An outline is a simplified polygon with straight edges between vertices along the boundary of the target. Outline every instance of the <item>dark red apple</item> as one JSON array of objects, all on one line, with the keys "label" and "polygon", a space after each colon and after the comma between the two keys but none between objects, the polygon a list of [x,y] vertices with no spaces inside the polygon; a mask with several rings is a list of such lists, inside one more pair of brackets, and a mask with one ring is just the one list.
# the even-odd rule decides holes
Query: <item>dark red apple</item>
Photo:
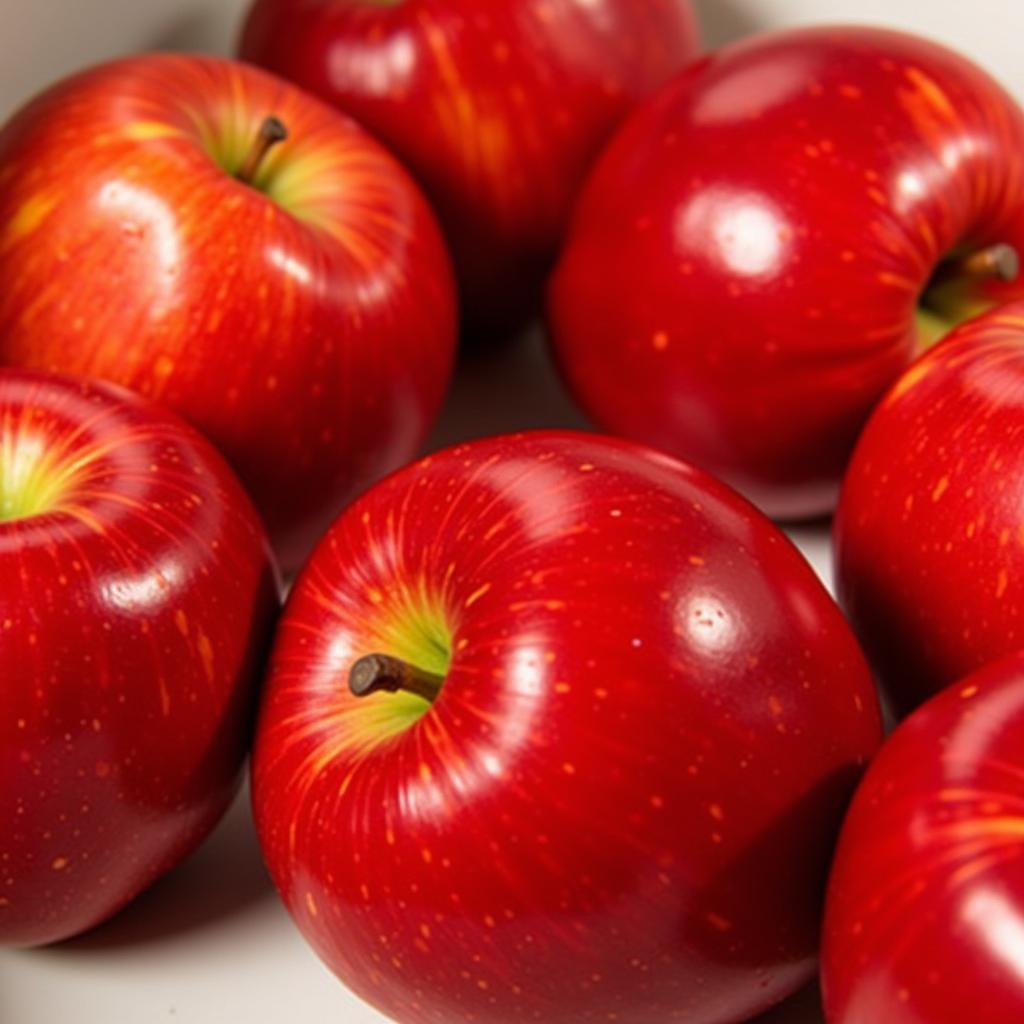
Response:
[{"label": "dark red apple", "polygon": [[454,254],[471,334],[509,333],[538,311],[543,280],[557,252],[574,198],[589,166],[620,121],[639,99],[667,81],[696,51],[696,25],[689,0],[405,0],[256,0],[245,27],[241,55],[289,78],[356,117],[394,149],[417,174],[440,213]]},{"label": "dark red apple", "polygon": [[966,324],[907,371],[879,406],[858,445],[845,480],[834,531],[837,584],[841,600],[882,681],[901,708],[906,710],[982,665],[1024,647],[1024,333],[1024,303],[1015,303]]},{"label": "dark red apple", "polygon": [[2,370],[0,382],[0,944],[38,944],[72,936],[108,918],[192,850],[221,818],[239,784],[256,696],[256,681],[279,598],[267,540],[249,498],[221,458],[205,440],[175,416],[119,388],[34,372]]},{"label": "dark red apple", "polygon": [[796,989],[813,974],[820,907],[829,855],[847,797],[881,734],[870,674],[846,624],[812,571],[782,534],[733,492],[699,471],[631,443],[580,434],[549,432],[506,436],[448,449],[394,475],[347,509],[299,577],[278,634],[254,754],[254,806],[262,846],[276,883],[301,930],[334,971],[362,997],[404,1024],[619,1021],[623,1024],[722,1023],[745,1019]]},{"label": "dark red apple", "polygon": [[823,956],[823,983],[828,1024],[1018,1024],[1024,1017],[1024,744],[1024,655],[1018,654],[968,677],[925,705],[896,731],[868,772],[844,828],[829,888]]},{"label": "dark red apple", "polygon": [[1009,95],[983,71],[948,49],[902,33],[850,27],[804,29],[748,39],[691,66],[631,119],[594,170],[581,200],[550,293],[550,319],[556,355],[571,389],[590,416],[604,427],[691,460],[730,481],[773,516],[791,518],[822,514],[832,507],[842,470],[868,413],[922,344],[998,297],[1024,294],[1024,282],[996,282],[1018,274],[1016,250],[1024,250],[1024,116]]},{"label": "dark red apple", "polygon": [[[295,568],[346,500],[414,454],[441,403],[453,358],[455,338],[454,290],[442,240],[425,202],[406,172],[355,123],[264,71],[206,57],[151,55],[119,61],[68,79],[29,104],[0,133],[0,363],[63,370],[112,380],[163,401],[201,428],[226,454],[257,501],[286,569]],[[261,136],[261,127],[289,133],[270,153],[275,135]]]}]

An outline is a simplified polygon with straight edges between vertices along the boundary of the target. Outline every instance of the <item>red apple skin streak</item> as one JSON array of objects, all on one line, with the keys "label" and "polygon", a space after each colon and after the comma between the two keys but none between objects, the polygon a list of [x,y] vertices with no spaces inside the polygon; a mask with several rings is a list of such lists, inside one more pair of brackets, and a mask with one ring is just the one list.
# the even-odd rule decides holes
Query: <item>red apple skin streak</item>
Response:
[{"label": "red apple skin streak", "polygon": [[[845,802],[881,735],[877,703],[863,657],[833,602],[788,540],[734,493],[696,470],[627,442],[569,433],[535,433],[450,448],[396,474],[353,505],[332,528],[296,584],[277,636],[253,756],[254,809],[262,845],[276,883],[303,933],[335,972],[362,997],[402,1022],[600,1022],[723,1024],[745,1020],[796,989],[813,975],[820,902],[831,846]],[[392,695],[353,698],[345,682],[352,663],[365,654],[392,649],[401,624],[432,603],[450,627],[452,662],[440,695],[426,714],[406,730],[383,738],[377,725]]]},{"label": "red apple skin streak", "polygon": [[830,883],[822,954],[825,1003],[829,1024],[957,1024],[975,1019],[988,1024],[1018,1024],[1024,1014],[1024,981],[1021,970],[1021,931],[1024,918],[1024,759],[1020,737],[1024,729],[1024,656],[1018,653],[956,683],[917,712],[894,734],[868,772],[844,827]]},{"label": "red apple skin streak", "polygon": [[475,0],[409,0],[396,4],[310,0],[257,0],[248,18],[241,45],[241,56],[285,76],[357,118],[395,151],[423,184],[441,216],[456,264],[470,331],[482,338],[510,331],[539,309],[543,279],[553,262],[583,178],[609,136],[638,101],[668,80],[696,52],[697,28],[690,0],[513,0],[482,4]]},{"label": "red apple skin streak", "polygon": [[842,602],[881,679],[904,711],[978,668],[1024,646],[1024,515],[1024,303],[1012,303],[963,325],[903,375],[873,415],[859,443],[845,481],[834,530],[837,582]]},{"label": "red apple skin streak", "polygon": [[[1003,241],[1024,252],[1024,119],[1012,98],[980,69],[946,49],[902,33],[845,27],[789,31],[738,43],[695,63],[631,118],[602,157],[584,190],[552,284],[549,303],[554,350],[568,384],[587,413],[602,427],[688,459],[729,481],[775,518],[817,516],[832,509],[843,469],[871,408],[918,351],[914,311],[937,263],[959,247],[971,249]],[[1024,294],[1024,280],[976,286],[964,297],[981,303]]]},{"label": "red apple skin streak", "polygon": [[58,452],[57,467],[77,466],[64,496],[50,512],[0,523],[0,860],[0,944],[30,945],[67,938],[105,920],[191,851],[216,824],[237,790],[250,735],[258,673],[279,598],[266,535],[247,496],[213,447],[177,418],[120,389],[21,371],[0,372],[0,438],[40,439],[47,452]]},{"label": "red apple skin streak", "polygon": [[[106,65],[60,84],[23,110],[0,136],[0,362],[110,379],[163,402],[198,426],[226,455],[257,502],[286,570],[296,568],[346,501],[415,454],[443,398],[455,352],[455,296],[445,249],[430,210],[405,170],[353,122],[261,70],[211,58],[148,55]],[[229,176],[210,156],[211,140],[233,135],[238,163],[264,117],[274,114],[287,125],[290,137],[267,156],[261,178],[289,200],[281,204]]]}]

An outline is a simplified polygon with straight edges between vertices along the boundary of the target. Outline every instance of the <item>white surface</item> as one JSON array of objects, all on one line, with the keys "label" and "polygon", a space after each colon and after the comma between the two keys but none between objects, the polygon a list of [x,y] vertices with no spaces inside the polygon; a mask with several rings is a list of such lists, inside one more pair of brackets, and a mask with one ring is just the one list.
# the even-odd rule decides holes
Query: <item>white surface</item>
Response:
[{"label": "white surface", "polygon": [[[294,930],[271,889],[262,869],[245,802],[240,801],[207,846],[110,924],[83,938],[48,950],[0,953],[0,1024],[147,1024],[166,1020],[183,1024],[276,1024],[281,1021],[379,1024],[383,1019],[350,996],[319,963]],[[111,56],[143,48],[230,50],[244,0],[0,0],[0,116],[4,116],[32,93],[68,71]],[[715,43],[754,30],[809,21],[863,21],[915,29],[958,46],[991,69],[1020,96],[1024,96],[1024,64],[1019,57],[1019,41],[1024,35],[1024,5],[1002,0],[919,0],[705,0],[699,3],[708,41]],[[453,400],[434,438],[436,444],[513,427],[577,424],[549,369],[536,338],[529,345],[474,362],[462,369]],[[820,1020],[812,992],[768,1018],[775,1024],[815,1024]],[[823,528],[800,531],[799,542],[821,573],[827,570],[827,537]]]},{"label": "white surface", "polygon": [[[201,49],[213,52],[231,53],[248,0],[0,0],[0,117],[5,117],[15,106],[59,76],[104,59],[140,49]],[[920,32],[954,46],[975,58],[1024,98],[1024,63],[1020,59],[1020,41],[1024,25],[1024,5],[1014,0],[807,0],[693,0],[700,14],[705,41],[712,46],[751,32],[810,22],[852,22],[873,23]]]}]

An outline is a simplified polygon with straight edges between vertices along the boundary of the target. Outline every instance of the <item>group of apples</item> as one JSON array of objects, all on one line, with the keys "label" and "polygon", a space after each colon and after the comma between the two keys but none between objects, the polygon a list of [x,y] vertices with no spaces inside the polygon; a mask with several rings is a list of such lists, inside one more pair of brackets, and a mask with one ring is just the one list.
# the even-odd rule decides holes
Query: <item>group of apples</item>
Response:
[{"label": "group of apples", "polygon": [[[56,942],[106,920],[201,843],[232,800],[252,741],[253,812],[266,861],[290,913],[319,954],[353,990],[401,1023],[734,1024],[775,1004],[811,979],[820,950],[829,1024],[1018,1024],[1024,1017],[1024,433],[1024,176],[1024,112],[982,69],[932,42],[880,29],[816,28],[752,38],[697,58],[694,14],[683,0],[256,0],[235,61],[199,56],[137,55],[72,76],[22,108],[0,134],[0,943]],[[410,464],[444,399],[458,344],[503,344],[545,306],[554,357],[579,404],[610,436],[545,431],[465,443]],[[835,561],[844,617],[799,553],[763,513],[789,520],[829,514],[839,493]],[[896,711],[917,711],[885,744],[876,686],[858,638]],[[299,572],[282,615],[280,571]]]}]

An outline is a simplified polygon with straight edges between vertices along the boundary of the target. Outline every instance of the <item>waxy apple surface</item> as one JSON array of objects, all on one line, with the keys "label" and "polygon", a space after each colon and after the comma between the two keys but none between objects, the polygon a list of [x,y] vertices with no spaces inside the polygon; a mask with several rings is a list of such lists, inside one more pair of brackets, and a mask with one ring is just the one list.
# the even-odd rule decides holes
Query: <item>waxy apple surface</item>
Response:
[{"label": "waxy apple surface", "polygon": [[540,310],[543,279],[553,262],[579,187],[604,143],[635,103],[668,80],[696,51],[696,24],[689,0],[449,0],[256,0],[248,19],[240,49],[243,57],[274,70],[356,117],[396,152],[419,177],[439,212],[455,258],[470,334],[480,338],[511,331]]},{"label": "waxy apple surface", "polygon": [[2,370],[0,374],[0,944],[29,945],[64,939],[102,922],[190,852],[216,824],[238,787],[251,729],[257,681],[279,597],[264,529],[242,487],[213,448],[177,417],[119,388],[33,372]]},{"label": "waxy apple surface", "polygon": [[[877,704],[866,665],[837,608],[789,541],[740,497],[697,470],[630,443],[569,432],[505,436],[449,449],[389,478],[351,506],[326,536],[296,584],[278,634],[257,732],[253,772],[255,816],[265,856],[292,915],[322,957],[356,993],[405,1024],[452,1021],[659,1024],[669,1020],[718,1024],[745,1019],[791,992],[812,975],[827,861],[847,797],[881,737]],[[434,702],[404,691],[356,696],[358,667],[372,653],[399,659],[443,683]]]},{"label": "waxy apple surface", "polygon": [[965,324],[901,376],[872,417],[858,445],[845,480],[833,533],[839,597],[881,680],[904,711],[985,664],[1024,647],[1024,504],[1024,303],[1014,303]]},{"label": "waxy apple surface", "polygon": [[863,28],[814,28],[750,38],[692,65],[630,119],[599,162],[584,191],[552,285],[549,310],[555,352],[569,386],[590,416],[605,428],[691,460],[732,483],[774,517],[805,517],[828,512],[860,429],[878,399],[911,360],[920,344],[995,299],[1024,293],[1024,284],[970,279],[996,270],[1012,278],[1019,260],[1006,249],[995,267],[966,260],[1001,244],[1024,253],[1024,117],[1011,97],[981,69],[942,47],[901,33]]},{"label": "waxy apple surface", "polygon": [[963,680],[922,707],[891,737],[868,772],[845,823],[829,887],[823,949],[823,985],[828,1024],[961,1024],[974,1020],[988,1024],[1018,1024],[1024,1017],[1024,980],[1021,939],[1024,922],[1024,656],[1018,653]]},{"label": "waxy apple surface", "polygon": [[[420,192],[397,162],[352,121],[270,74],[240,64],[206,57],[150,55],[104,65],[62,82],[23,109],[0,134],[0,362],[106,378],[158,399],[197,425],[224,452],[257,502],[286,569],[296,567],[345,502],[374,480],[414,456],[442,400],[453,360],[456,330],[454,288],[440,233]],[[265,117],[280,118],[290,136],[266,156],[247,184],[237,179]]]}]

